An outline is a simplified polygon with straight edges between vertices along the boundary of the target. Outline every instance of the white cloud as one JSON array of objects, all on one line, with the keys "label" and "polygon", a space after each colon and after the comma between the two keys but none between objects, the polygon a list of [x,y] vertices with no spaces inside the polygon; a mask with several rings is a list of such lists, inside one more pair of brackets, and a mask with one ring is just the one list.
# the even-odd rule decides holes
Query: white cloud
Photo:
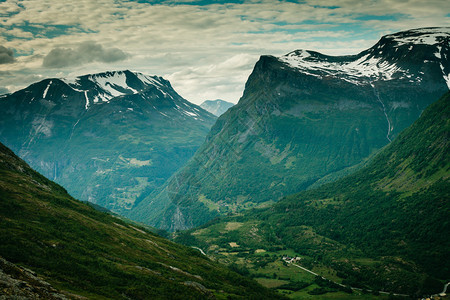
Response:
[{"label": "white cloud", "polygon": [[6,2],[1,2],[0,5],[0,15],[5,16],[10,15],[8,14],[16,13],[20,11],[20,8],[16,1],[8,1]]},{"label": "white cloud", "polygon": [[92,41],[80,43],[75,49],[71,48],[54,48],[43,58],[43,67],[56,68],[60,68],[81,65],[92,62],[100,62],[109,63],[124,60],[127,58],[127,54],[117,48],[104,48],[103,46]]},{"label": "white cloud", "polygon": [[206,100],[213,100],[218,98],[236,103],[242,94],[245,82],[259,56],[240,53],[224,60],[218,57],[217,62],[207,65],[203,65],[199,67],[187,67],[166,77],[172,82],[175,89],[179,91],[182,96],[189,95],[193,95],[196,97],[188,99],[195,103],[200,103]]},{"label": "white cloud", "polygon": [[[248,2],[241,4],[216,4],[205,6],[166,4],[152,5],[145,3],[104,0],[93,1],[87,0],[74,1],[64,0],[24,0],[19,7],[16,1],[8,0],[0,4],[0,11],[4,7],[4,14],[0,14],[0,42],[4,47],[13,49],[19,54],[13,64],[1,65],[16,75],[16,85],[8,84],[11,88],[23,87],[27,82],[20,79],[20,74],[54,76],[61,71],[42,68],[43,60],[61,53],[69,54],[73,61],[82,61],[82,66],[71,65],[62,72],[77,75],[111,69],[131,69],[164,76],[169,79],[180,94],[190,100],[199,103],[205,98],[211,99],[220,98],[235,102],[241,96],[245,82],[259,56],[264,54],[281,55],[296,49],[305,48],[331,54],[354,54],[372,45],[383,34],[424,26],[450,26],[450,18],[446,15],[450,9],[449,1],[433,0],[429,1],[417,0],[377,0],[373,1],[335,0],[332,9],[328,7],[330,2],[325,0],[309,0],[301,4],[268,0]],[[105,50],[114,49],[130,54],[130,60],[103,60],[99,58],[90,60],[80,54],[79,45],[93,40]],[[387,11],[398,19],[360,18],[366,16],[384,16]],[[29,40],[31,33],[27,31],[27,25],[42,29]],[[58,34],[47,35],[50,25]],[[5,86],[6,79],[0,75],[0,85]],[[56,59],[54,66],[61,66],[62,60]],[[4,38],[11,34],[18,39]]]},{"label": "white cloud", "polygon": [[15,61],[13,53],[14,52],[10,49],[8,49],[0,45],[0,64],[5,64],[12,63]]}]

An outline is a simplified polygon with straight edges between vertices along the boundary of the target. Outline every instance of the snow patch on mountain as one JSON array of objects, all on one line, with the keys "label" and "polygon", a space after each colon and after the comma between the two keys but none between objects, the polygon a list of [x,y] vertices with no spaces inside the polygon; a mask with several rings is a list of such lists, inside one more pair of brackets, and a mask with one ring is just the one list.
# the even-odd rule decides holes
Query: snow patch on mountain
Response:
[{"label": "snow patch on mountain", "polygon": [[[135,73],[124,71],[114,71],[72,78],[62,78],[61,80],[74,90],[85,94],[86,102],[85,108],[88,109],[91,103],[109,103],[113,98],[125,95],[137,94],[151,86],[155,87],[166,98],[173,98],[166,90],[166,85],[158,76],[148,76],[141,73]],[[143,88],[137,89],[130,86],[127,82],[130,78],[136,82],[136,79],[141,82]],[[88,99],[87,92],[90,94],[92,99]],[[86,80],[90,81],[90,84],[86,85]]]},{"label": "snow patch on mountain", "polygon": [[[151,76],[136,72],[124,71],[115,71],[111,72],[107,72],[82,76],[74,78],[66,78],[60,79],[66,84],[75,91],[83,95],[85,102],[84,107],[87,111],[92,105],[97,104],[108,103],[117,97],[128,95],[138,94],[144,99],[153,102],[157,99],[169,99],[173,106],[173,109],[177,110],[179,114],[198,120],[203,120],[201,111],[194,105],[186,101],[182,101],[178,98],[176,93],[172,88],[169,82],[158,76]],[[159,107],[151,106],[164,117],[171,118],[169,115],[159,111]],[[128,108],[123,111],[133,111],[133,108]],[[156,88],[156,95],[153,94]]]},{"label": "snow patch on mountain", "polygon": [[85,109],[87,110],[89,107],[89,103],[90,105],[89,99],[87,95],[87,92],[89,91],[84,91],[84,95],[86,100]]},{"label": "snow patch on mountain", "polygon": [[69,85],[72,89],[77,90],[73,87],[79,85],[78,80],[79,82],[79,77],[65,77],[60,79],[62,81],[68,85]]},{"label": "snow patch on mountain", "polygon": [[[450,38],[450,27],[444,28],[428,28],[412,30],[385,36],[379,43],[370,49],[357,55],[349,56],[335,57],[323,55],[317,52],[305,50],[297,50],[280,57],[279,60],[289,66],[305,74],[321,78],[325,76],[334,76],[355,84],[366,84],[371,81],[376,80],[388,80],[406,78],[411,82],[416,82],[421,80],[421,76],[417,74],[411,74],[408,68],[402,69],[397,62],[399,57],[391,57],[384,52],[394,47],[396,52],[404,46],[410,51],[416,46],[429,47],[427,51],[432,51],[437,60],[441,65],[444,79],[450,88],[449,73],[447,68],[444,69],[443,62],[448,60],[443,48],[447,51]],[[424,64],[431,61],[425,60]]]},{"label": "snow patch on mountain", "polygon": [[163,84],[159,81],[155,79],[155,77],[145,75],[141,73],[135,73],[135,74],[139,80],[145,84],[150,85],[159,86],[163,86]]},{"label": "snow patch on mountain", "polygon": [[44,100],[52,83],[52,81],[50,81],[43,93],[42,99],[43,98]]},{"label": "snow patch on mountain", "polygon": [[93,82],[103,90],[107,92],[110,96],[114,97],[121,96],[127,94],[119,90],[129,90],[134,94],[139,92],[131,87],[126,83],[126,75],[122,72],[113,72],[112,75],[104,77],[102,76],[89,76],[89,80]]},{"label": "snow patch on mountain", "polygon": [[196,118],[197,114],[187,111],[184,111],[183,113],[190,116],[195,116]]},{"label": "snow patch on mountain", "polygon": [[170,95],[160,88],[161,87],[156,86],[157,89],[162,93],[165,98],[171,98],[173,99],[171,95]]},{"label": "snow patch on mountain", "polygon": [[396,65],[375,57],[369,53],[356,60],[352,61],[333,62],[324,60],[316,55],[316,53],[305,50],[298,50],[281,57],[280,60],[288,65],[305,73],[316,77],[321,78],[325,75],[342,76],[344,80],[357,84],[361,83],[360,79],[364,77],[369,78],[376,78],[386,80],[392,80],[395,73],[400,72],[407,74],[407,71],[402,69]]},{"label": "snow patch on mountain", "polygon": [[160,114],[170,119],[171,119],[168,115],[160,111],[158,111]]},{"label": "snow patch on mountain", "polygon": [[[180,105],[176,104],[175,105],[175,109],[179,111],[181,113],[189,117],[193,117],[195,120],[199,120],[200,116],[198,113],[198,110],[196,111],[195,107],[193,107],[189,106],[184,103],[180,103],[186,108],[182,108]],[[200,120],[202,120],[201,118]]]},{"label": "snow patch on mountain", "polygon": [[446,38],[450,38],[450,28],[446,27],[442,28],[423,28],[410,30],[406,32],[393,34],[391,35],[386,35],[385,38],[390,39],[395,42],[399,46],[410,44],[416,45],[420,44],[425,45],[435,45],[439,43]]},{"label": "snow patch on mountain", "polygon": [[168,94],[163,88],[165,88],[167,87],[165,83],[161,82],[161,80],[159,77],[155,76],[148,76],[141,73],[137,73],[135,74],[139,80],[145,84],[154,86],[155,87],[162,93],[164,97],[173,99],[172,95]]},{"label": "snow patch on mountain", "polygon": [[443,75],[443,77],[450,91],[450,73],[448,74],[446,74],[444,70],[444,67],[441,63],[440,65]]},{"label": "snow patch on mountain", "polygon": [[444,66],[442,62],[443,61],[448,61],[447,58],[447,53],[444,52],[442,47],[441,46],[437,46],[437,52],[433,54],[440,60],[440,66],[443,76],[444,79],[449,89],[450,89],[450,73],[446,73]]},{"label": "snow patch on mountain", "polygon": [[109,97],[106,95],[102,93],[98,94],[98,95],[94,97],[93,102],[96,103],[109,103],[110,99],[114,98],[113,97]]}]

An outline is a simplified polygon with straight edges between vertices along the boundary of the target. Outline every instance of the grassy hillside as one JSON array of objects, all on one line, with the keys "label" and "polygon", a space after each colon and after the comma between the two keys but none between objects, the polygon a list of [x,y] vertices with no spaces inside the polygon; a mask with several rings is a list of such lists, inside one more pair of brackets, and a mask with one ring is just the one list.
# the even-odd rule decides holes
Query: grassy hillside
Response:
[{"label": "grassy hillside", "polygon": [[[279,298],[273,293],[254,282],[208,259],[197,250],[173,243],[142,228],[131,225],[108,214],[96,210],[87,204],[71,198],[64,189],[31,169],[8,149],[0,143],[0,256],[13,264],[31,269],[67,297],[72,298],[82,296],[91,299],[226,299],[250,299]],[[1,268],[14,274],[21,274],[2,260]],[[21,288],[26,289],[28,284],[24,284]]]},{"label": "grassy hillside", "polygon": [[198,229],[178,236],[177,241],[202,247],[218,259],[230,263],[240,262],[228,254],[235,252],[234,257],[244,257],[241,263],[255,273],[255,263],[262,260],[255,254],[267,252],[269,260],[277,261],[277,256],[290,249],[292,256],[302,256],[301,264],[314,270],[321,275],[349,286],[400,293],[417,296],[438,292],[443,288],[440,281],[450,278],[450,264],[447,258],[450,242],[446,237],[450,229],[449,219],[450,215],[450,189],[449,178],[450,172],[449,149],[450,127],[450,92],[438,101],[425,110],[417,121],[377,155],[363,168],[352,175],[322,187],[287,197],[269,209],[256,210],[240,215],[215,221]]}]

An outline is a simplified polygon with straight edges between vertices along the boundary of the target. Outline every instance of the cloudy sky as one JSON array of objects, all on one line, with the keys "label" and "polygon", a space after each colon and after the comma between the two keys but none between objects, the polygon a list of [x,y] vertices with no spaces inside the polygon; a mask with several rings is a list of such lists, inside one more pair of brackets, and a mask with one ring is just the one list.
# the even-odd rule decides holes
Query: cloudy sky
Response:
[{"label": "cloudy sky", "polygon": [[184,1],[106,0],[0,0],[0,94],[15,91],[39,80],[50,77],[70,77],[102,71],[127,69],[164,77],[170,81],[179,94],[195,103],[218,98],[237,103],[242,94],[245,82],[260,54],[281,55],[297,49],[309,49],[332,55],[355,54],[371,46],[383,35],[413,28],[436,26],[450,26],[450,0],[356,0],[252,1],[188,0]]}]

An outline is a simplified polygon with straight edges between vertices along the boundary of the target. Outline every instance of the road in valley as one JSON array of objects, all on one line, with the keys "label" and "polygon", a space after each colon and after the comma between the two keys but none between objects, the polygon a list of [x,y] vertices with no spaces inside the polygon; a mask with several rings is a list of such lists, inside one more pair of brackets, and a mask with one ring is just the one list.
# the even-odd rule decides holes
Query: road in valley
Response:
[{"label": "road in valley", "polygon": [[[312,274],[316,276],[320,276],[323,279],[328,280],[338,285],[343,287],[347,287],[353,290],[362,291],[363,289],[344,285],[340,283],[335,282],[324,277],[323,277],[316,273],[297,264],[293,263],[292,262],[288,260],[283,258],[283,259],[285,262],[290,264],[303,270]],[[409,297],[409,295],[403,294],[392,293],[392,295],[397,296]],[[445,285],[443,293],[445,293],[450,282]],[[377,291],[381,294],[391,294],[391,293],[383,291]],[[374,291],[372,290],[368,290],[366,291],[371,293]]]},{"label": "road in valley", "polygon": [[193,246],[190,247],[198,250],[202,253],[202,254],[206,256],[205,252],[200,248]]}]

